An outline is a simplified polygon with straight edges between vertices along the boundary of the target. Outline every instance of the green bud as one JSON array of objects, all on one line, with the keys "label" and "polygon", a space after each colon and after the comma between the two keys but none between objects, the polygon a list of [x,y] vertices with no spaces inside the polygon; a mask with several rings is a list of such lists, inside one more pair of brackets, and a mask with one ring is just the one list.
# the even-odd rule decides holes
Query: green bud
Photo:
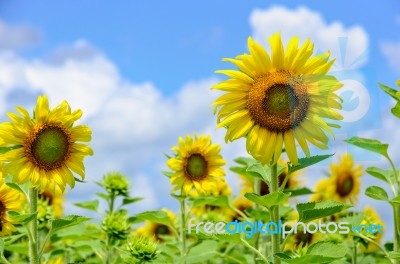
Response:
[{"label": "green bud", "polygon": [[118,195],[124,196],[128,196],[129,185],[127,177],[122,174],[118,172],[111,172],[106,174],[103,178],[102,185],[110,195],[114,196],[120,196]]},{"label": "green bud", "polygon": [[123,240],[127,239],[131,227],[128,221],[128,217],[126,211],[117,211],[119,212],[114,212],[106,216],[102,223],[102,228],[107,234],[111,239],[111,240],[115,242],[119,240]]},{"label": "green bud", "polygon": [[151,239],[145,237],[141,237],[135,236],[128,241],[128,249],[132,258],[134,259],[127,261],[128,263],[132,263],[132,261],[137,260],[139,263],[150,262],[154,261],[158,256],[159,252],[157,250],[157,242]]}]

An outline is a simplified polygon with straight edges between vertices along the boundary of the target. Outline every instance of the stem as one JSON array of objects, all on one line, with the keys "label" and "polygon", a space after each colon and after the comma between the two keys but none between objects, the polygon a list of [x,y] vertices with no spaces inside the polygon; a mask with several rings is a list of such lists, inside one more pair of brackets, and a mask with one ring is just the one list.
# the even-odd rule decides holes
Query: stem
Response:
[{"label": "stem", "polygon": [[[180,205],[181,223],[180,227],[181,241],[181,257],[184,258],[186,254],[186,237],[185,228],[186,218],[185,203],[185,199],[183,199],[180,201]],[[186,263],[186,261],[182,262],[185,263]]]},{"label": "stem", "polygon": [[357,250],[358,244],[356,241],[353,246],[354,246],[353,248],[352,263],[353,264],[357,264]]},{"label": "stem", "polygon": [[1,260],[6,264],[12,264],[3,256],[1,256]]},{"label": "stem", "polygon": [[31,220],[29,224],[29,228],[31,236],[29,236],[29,252],[30,264],[39,264],[38,245],[38,228],[37,215],[38,189],[39,188],[35,187],[29,189],[29,191],[30,213],[35,215],[34,216],[32,220]]},{"label": "stem", "polygon": [[[111,257],[112,253],[111,246],[111,238],[108,234],[107,236],[107,245],[106,243],[107,253],[105,263],[107,264],[111,263]],[[112,214],[114,210],[114,204],[116,196],[113,194],[110,195],[109,208],[109,214]]]},{"label": "stem", "polygon": [[44,252],[46,244],[47,244],[47,242],[50,238],[52,234],[52,229],[51,227],[47,234],[43,242],[41,248],[40,246],[39,254],[40,258]]},{"label": "stem", "polygon": [[[280,252],[280,236],[279,232],[274,233],[276,234],[272,234],[272,253],[274,261],[273,263],[276,264],[281,264],[280,259],[274,256],[275,254]],[[279,187],[278,182],[278,178],[277,171],[278,167],[276,162],[275,164],[271,166],[271,181],[270,192],[271,194],[277,192]],[[279,205],[275,205],[272,209],[272,222],[275,222],[278,227],[279,218],[280,220],[279,213]]]},{"label": "stem", "polygon": [[255,253],[261,258],[266,262],[264,263],[268,263],[268,262],[264,255],[258,250],[249,244],[246,240],[241,238],[241,240],[245,246],[246,246]]},{"label": "stem", "polygon": [[112,213],[114,209],[114,206],[115,196],[112,194],[110,198],[109,209],[109,213]]},{"label": "stem", "polygon": [[[254,192],[259,195],[260,193],[261,184],[261,180],[257,178],[254,181]],[[256,232],[254,239],[254,248],[258,250],[259,250],[259,243],[260,233],[258,232]],[[253,257],[254,263],[256,264],[257,262],[257,254],[258,253],[254,252]],[[258,204],[255,204],[255,210],[259,210],[259,208]]]},{"label": "stem", "polygon": [[365,240],[366,240],[371,243],[375,245],[384,253],[385,257],[389,259],[392,262],[390,263],[395,263],[396,260],[393,261],[389,256],[389,255],[385,248],[383,247],[378,243],[368,237],[361,234],[358,235],[358,236]]},{"label": "stem", "polygon": [[[400,205],[397,204],[393,204],[394,222],[394,251],[400,251]],[[393,170],[395,177],[397,185],[397,196],[400,196],[400,181],[398,173],[396,168],[393,162],[390,158],[389,156],[386,156]],[[395,260],[395,264],[400,264],[400,260]]]}]

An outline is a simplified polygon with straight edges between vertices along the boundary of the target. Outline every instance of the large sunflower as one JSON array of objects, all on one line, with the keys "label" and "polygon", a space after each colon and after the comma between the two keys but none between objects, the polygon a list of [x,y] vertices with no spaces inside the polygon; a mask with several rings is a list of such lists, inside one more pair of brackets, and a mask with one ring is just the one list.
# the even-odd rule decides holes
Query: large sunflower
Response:
[{"label": "large sunflower", "polygon": [[89,142],[91,139],[91,131],[89,127],[84,125],[73,126],[75,122],[82,116],[82,110],[77,110],[72,112],[69,104],[65,101],[55,108],[50,109],[47,97],[44,95],[38,97],[37,103],[32,118],[24,108],[20,107],[16,107],[19,114],[11,113],[7,113],[11,121],[0,124],[0,146],[7,147],[12,147],[13,149],[0,156],[0,160],[5,162],[5,171],[13,176],[13,181],[21,184],[29,180],[32,186],[39,186],[42,190],[45,189],[53,190],[57,186],[63,190],[67,184],[74,188],[75,180],[72,172],[80,175],[82,179],[85,177],[83,160],[86,155],[93,155],[93,151],[87,144],[78,142]]},{"label": "large sunflower", "polygon": [[225,173],[221,166],[225,165],[225,162],[220,154],[220,145],[212,144],[210,136],[201,135],[200,137],[195,135],[194,139],[188,135],[184,140],[181,136],[179,139],[179,145],[171,148],[175,152],[175,156],[168,159],[167,164],[170,169],[173,170],[173,174],[170,179],[171,184],[175,185],[172,191],[181,190],[183,195],[193,196],[215,194],[217,189],[217,184],[222,181]]},{"label": "large sunflower", "polygon": [[269,39],[272,51],[270,56],[265,49],[249,37],[248,42],[250,53],[238,56],[234,59],[227,58],[223,60],[233,63],[239,70],[221,70],[216,72],[227,75],[230,79],[220,82],[211,88],[227,92],[214,102],[217,115],[218,127],[227,127],[225,141],[232,141],[242,137],[246,137],[246,148],[251,155],[265,164],[271,162],[276,163],[281,155],[283,144],[291,163],[298,164],[298,156],[296,148],[296,140],[307,157],[310,153],[307,141],[320,148],[327,148],[328,138],[324,132],[333,134],[330,127],[337,127],[337,125],[326,123],[323,118],[339,120],[343,117],[334,109],[341,109],[340,98],[334,92],[342,86],[336,78],[326,74],[335,60],[329,61],[330,52],[310,58],[313,52],[313,44],[308,40],[300,47],[298,47],[299,38],[295,37],[291,39],[285,52],[279,32]]},{"label": "large sunflower", "polygon": [[320,200],[331,199],[344,202],[349,202],[353,203],[357,201],[357,197],[360,191],[361,183],[360,178],[363,174],[362,166],[354,164],[354,161],[351,155],[346,153],[342,158],[338,164],[331,164],[331,170],[329,178],[322,179],[316,184],[315,188],[315,194],[310,198],[314,201]]},{"label": "large sunflower", "polygon": [[9,187],[4,183],[1,170],[0,171],[0,236],[5,236],[10,234],[16,230],[14,226],[14,221],[8,216],[7,211],[21,211],[26,202],[25,197],[18,191]]}]

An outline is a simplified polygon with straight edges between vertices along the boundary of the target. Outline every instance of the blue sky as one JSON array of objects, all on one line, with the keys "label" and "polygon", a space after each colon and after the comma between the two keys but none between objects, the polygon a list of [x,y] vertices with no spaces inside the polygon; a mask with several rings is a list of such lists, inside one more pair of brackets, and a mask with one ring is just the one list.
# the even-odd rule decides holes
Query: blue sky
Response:
[{"label": "blue sky", "polygon": [[[143,195],[147,198],[135,211],[171,206],[176,208],[172,199],[168,199],[169,188],[168,181],[159,171],[166,168],[163,153],[169,153],[169,148],[177,143],[177,137],[190,133],[210,133],[216,142],[223,143],[224,129],[215,130],[215,122],[210,106],[216,95],[208,90],[211,85],[223,77],[214,74],[215,70],[231,66],[221,63],[221,58],[234,56],[246,52],[247,36],[252,36],[266,46],[265,38],[280,30],[284,39],[296,34],[303,38],[310,37],[315,42],[317,51],[331,50],[338,60],[333,70],[338,78],[347,82],[348,91],[341,94],[345,101],[345,121],[329,151],[339,153],[350,150],[364,166],[379,165],[388,166],[379,157],[366,155],[352,148],[348,149],[342,140],[353,135],[379,138],[392,144],[391,153],[400,147],[400,136],[389,132],[398,129],[398,122],[388,114],[389,105],[394,103],[377,88],[377,81],[394,86],[395,80],[400,79],[400,3],[396,0],[376,2],[372,1],[305,1],[301,3],[290,1],[269,2],[255,1],[115,1],[111,4],[104,1],[34,1],[6,0],[0,2],[0,119],[5,120],[4,112],[12,110],[15,105],[33,106],[37,95],[47,93],[53,105],[66,98],[74,108],[82,108],[85,112],[82,122],[87,123],[93,128],[93,144],[95,156],[87,159],[87,181],[98,180],[108,170],[120,170],[131,177],[134,195]],[[95,184],[77,186],[68,196],[70,201],[94,198]],[[223,154],[229,162],[236,156],[245,154],[243,140],[223,146]],[[390,213],[389,209],[367,198],[362,200],[360,206],[371,203],[388,220]],[[310,186],[321,176],[321,166],[307,172]],[[238,183],[234,175],[228,174],[228,179],[235,189]],[[378,183],[365,176],[363,185]],[[351,65],[364,55],[368,55],[359,64]],[[68,212],[77,210],[69,205]]]}]

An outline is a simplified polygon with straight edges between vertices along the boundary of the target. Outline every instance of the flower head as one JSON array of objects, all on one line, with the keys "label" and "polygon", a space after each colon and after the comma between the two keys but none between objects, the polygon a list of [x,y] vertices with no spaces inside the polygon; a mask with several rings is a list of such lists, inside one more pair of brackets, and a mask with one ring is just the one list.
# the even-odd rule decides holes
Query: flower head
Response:
[{"label": "flower head", "polygon": [[117,212],[109,213],[105,218],[102,223],[102,228],[107,234],[111,239],[114,242],[121,240],[125,240],[128,236],[130,231],[130,227],[131,227],[128,221],[128,216],[126,211],[119,211]]},{"label": "flower head", "polygon": [[32,118],[24,108],[20,107],[16,107],[18,114],[12,113],[7,114],[11,121],[0,124],[0,146],[7,147],[12,147],[12,149],[0,157],[1,161],[5,162],[4,170],[13,176],[13,181],[21,184],[30,181],[31,186],[38,186],[43,190],[47,189],[52,191],[57,187],[64,191],[66,184],[74,188],[75,180],[73,173],[79,174],[83,180],[85,175],[83,161],[85,156],[94,154],[92,150],[87,144],[79,142],[89,142],[91,139],[91,132],[90,128],[84,125],[74,126],[74,122],[78,120],[82,115],[82,110],[77,110],[72,112],[69,104],[65,101],[55,108],[50,109],[47,97],[44,95],[38,97],[37,103]]},{"label": "flower head", "polygon": [[179,145],[172,148],[175,152],[175,156],[170,158],[167,162],[168,167],[174,172],[170,179],[171,184],[175,185],[172,191],[181,190],[183,195],[196,196],[201,194],[206,195],[216,193],[217,184],[222,181],[225,174],[224,170],[220,167],[225,164],[225,162],[220,154],[220,145],[212,144],[210,136],[201,135],[200,137],[196,136],[193,138],[188,135],[185,139],[179,137]]},{"label": "flower head", "polygon": [[344,154],[341,159],[339,163],[335,164],[331,164],[331,170],[329,178],[322,179],[316,184],[315,189],[315,193],[310,199],[314,201],[320,200],[331,199],[344,202],[356,202],[360,189],[361,183],[360,178],[363,174],[361,165],[354,164],[354,160],[350,154]]},{"label": "flower head", "polygon": [[[363,220],[361,223],[361,225],[371,226],[372,225],[378,226],[379,225],[383,227],[384,223],[377,212],[372,207],[368,206],[367,205],[364,209],[364,213],[365,215]],[[365,232],[368,237],[369,237],[379,244],[384,236],[382,227],[378,229],[380,230],[373,230],[376,231],[373,235],[369,232]],[[365,252],[375,252],[379,250],[379,249],[376,245],[372,243],[368,243],[367,245],[360,244],[360,251]]]},{"label": "flower head", "polygon": [[115,197],[120,195],[121,196],[128,196],[129,186],[128,180],[127,177],[122,174],[118,172],[110,172],[104,176],[102,181],[102,185],[106,190],[109,194]]},{"label": "flower head", "polygon": [[164,236],[172,236],[174,235],[174,231],[172,230],[174,221],[176,220],[176,218],[175,214],[171,211],[163,207],[162,211],[166,212],[169,218],[170,224],[171,225],[167,225],[147,220],[144,225],[144,226],[139,227],[136,231],[137,234],[148,238],[153,238],[157,240],[157,242],[163,242],[165,241]]},{"label": "flower head", "polygon": [[273,34],[269,40],[272,50],[271,55],[260,45],[249,38],[247,43],[251,54],[245,54],[238,56],[234,59],[223,59],[232,63],[239,69],[235,70],[221,70],[216,72],[226,75],[231,78],[216,85],[212,88],[226,92],[214,102],[217,116],[218,127],[227,127],[225,141],[233,141],[241,137],[245,137],[247,151],[256,159],[264,163],[276,163],[281,155],[283,145],[291,162],[296,165],[298,161],[298,154],[296,148],[296,140],[306,155],[310,156],[308,142],[320,148],[326,148],[328,141],[327,132],[332,134],[331,127],[336,127],[336,125],[324,122],[324,118],[340,120],[342,116],[334,109],[341,109],[339,98],[334,92],[342,86],[334,77],[327,74],[334,61],[329,61],[330,52],[313,57],[313,44],[308,40],[299,48],[297,37],[291,39],[285,51],[279,34]]},{"label": "flower head", "polygon": [[157,250],[157,244],[158,243],[153,240],[146,237],[134,237],[131,239],[129,239],[128,244],[128,249],[131,256],[131,258],[133,258],[141,263],[150,262],[154,261],[158,256],[159,252]]}]

